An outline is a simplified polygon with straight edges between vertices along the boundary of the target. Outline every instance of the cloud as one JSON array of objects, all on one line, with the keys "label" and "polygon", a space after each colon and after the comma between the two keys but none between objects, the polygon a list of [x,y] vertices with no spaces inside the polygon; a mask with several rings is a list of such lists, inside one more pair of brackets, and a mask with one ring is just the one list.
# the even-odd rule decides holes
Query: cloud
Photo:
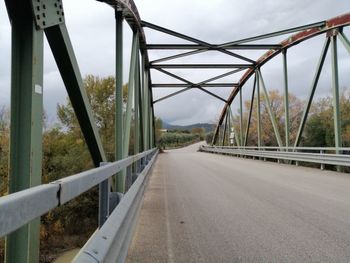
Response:
[{"label": "cloud", "polygon": [[[346,12],[349,8],[348,0],[321,0],[317,1],[305,0],[284,1],[270,0],[263,1],[255,0],[212,0],[208,1],[198,0],[135,0],[142,19],[214,44],[221,43],[327,19]],[[82,75],[91,74],[102,76],[115,75],[115,31],[114,10],[105,4],[97,1],[73,0],[75,1],[64,1],[64,6],[67,26]],[[204,122],[216,120],[222,109],[223,103],[207,94],[195,89],[170,99],[157,103],[155,107],[155,114],[172,123],[187,124],[195,122]],[[305,99],[312,80],[324,37],[308,41],[298,47],[294,47],[289,51],[288,64],[290,72],[290,91]],[[44,104],[49,117],[55,121],[56,104],[65,101],[66,93],[54,60],[46,43],[45,48]],[[0,2],[0,57],[2,58],[0,66],[0,104],[9,104],[10,91],[10,27],[4,2]],[[277,57],[262,68],[267,87],[282,89],[281,58]],[[176,61],[180,63],[237,63],[237,59],[215,52],[208,52]],[[125,22],[124,29],[124,61],[123,83],[128,82],[132,33]],[[193,82],[199,82],[220,73],[219,71],[197,70],[171,71]],[[345,49],[339,48],[341,86],[350,86],[348,72],[350,57]],[[154,31],[146,29],[147,40],[151,43],[183,43],[187,42]],[[330,94],[329,85],[331,69],[327,60],[318,92],[324,95]],[[172,80],[168,77],[152,71],[153,82],[164,83]],[[226,98],[232,89],[213,89],[211,91]],[[248,51],[242,54],[255,60],[262,52]],[[175,90],[156,90],[153,97],[158,98]],[[236,82],[242,74],[226,77],[222,82]],[[152,52],[149,56],[153,59],[172,54],[171,52],[159,54]],[[246,87],[243,93],[243,98],[248,100],[251,87]],[[279,42],[282,37],[265,40],[266,43]],[[233,108],[237,108],[236,101]]]}]

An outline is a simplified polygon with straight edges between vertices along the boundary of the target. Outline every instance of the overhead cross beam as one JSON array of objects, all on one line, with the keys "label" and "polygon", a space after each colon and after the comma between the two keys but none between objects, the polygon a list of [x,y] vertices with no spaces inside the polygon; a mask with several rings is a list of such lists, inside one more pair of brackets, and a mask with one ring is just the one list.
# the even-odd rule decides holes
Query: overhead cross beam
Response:
[{"label": "overhead cross beam", "polygon": [[[160,83],[158,84],[152,84],[152,88],[181,88],[188,87],[188,85],[183,83]],[[205,84],[199,85],[202,87],[233,87],[238,86],[238,83],[207,83],[209,84]],[[198,86],[194,84],[193,87],[197,87]]]},{"label": "overhead cross beam", "polygon": [[151,64],[150,67],[151,68],[159,69],[160,68],[180,69],[217,69],[234,68],[239,69],[237,68],[241,68],[245,69],[248,68],[252,68],[255,66],[252,64]]},{"label": "overhead cross beam", "polygon": [[[216,47],[208,43],[189,36],[170,30],[151,23],[142,20],[141,25],[150,28],[154,30],[168,34],[188,41],[198,44],[207,48],[206,50]],[[253,64],[255,63],[255,61],[243,56],[237,54],[226,50],[226,49],[221,47],[217,47],[217,50],[222,53],[226,54]],[[194,52],[201,52],[201,50],[197,50]]]},{"label": "overhead cross beam", "polygon": [[163,73],[183,82],[185,82],[182,84],[152,84],[152,88],[155,85],[157,86],[166,85],[165,87],[184,87],[186,88],[163,97],[154,101],[153,103],[156,103],[174,96],[186,91],[187,91],[193,88],[196,88],[220,100],[226,103],[226,100],[219,96],[203,88],[206,85],[214,85],[212,84],[208,84],[206,83],[210,81],[210,79],[197,84],[194,83],[174,74],[170,72],[166,71],[162,69],[157,69],[158,71]]},{"label": "overhead cross beam", "polygon": [[[209,48],[205,46],[201,45],[187,44],[148,44],[147,46],[146,44],[146,49],[151,50],[202,50],[215,51],[219,51],[220,49],[219,45],[213,45],[213,47]],[[225,46],[226,51],[227,50],[253,50],[278,49],[282,48],[282,45],[278,44],[246,44],[244,45],[233,45]]]},{"label": "overhead cross beam", "polygon": [[[259,36],[251,37],[234,41],[229,42],[218,45],[211,45],[211,47],[209,47],[201,49],[201,48],[179,54],[166,57],[152,61],[150,62],[153,63],[157,63],[171,60],[179,58],[197,54],[205,52],[209,50],[214,47],[218,49],[221,48],[229,49],[230,46],[240,45],[241,44],[256,41],[274,37],[287,34],[315,28],[322,27],[326,24],[326,21],[322,21],[320,22],[314,23],[303,26],[296,27],[288,29],[260,35]],[[256,64],[255,60],[253,63]],[[188,40],[192,42],[194,41]],[[201,43],[196,43],[199,44]]]}]

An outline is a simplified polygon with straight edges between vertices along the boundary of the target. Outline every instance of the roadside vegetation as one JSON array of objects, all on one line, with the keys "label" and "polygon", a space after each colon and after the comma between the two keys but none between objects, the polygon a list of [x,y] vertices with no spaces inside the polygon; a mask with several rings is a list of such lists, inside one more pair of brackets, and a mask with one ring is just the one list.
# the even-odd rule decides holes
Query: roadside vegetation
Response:
[{"label": "roadside vegetation", "polygon": [[[299,146],[312,147],[334,147],[334,125],[332,97],[325,97],[317,100],[312,103],[301,141]],[[293,147],[301,120],[304,107],[304,102],[293,94],[289,94],[289,108],[290,122],[289,145]],[[343,147],[350,147],[350,92],[345,92],[340,95],[340,109],[342,122],[341,129]],[[269,97],[272,109],[275,115],[278,128],[282,141],[285,142],[285,129],[284,106],[284,99],[282,94],[277,90],[270,90]],[[263,96],[261,96],[261,112],[262,134],[262,145],[267,146],[278,146],[273,128]],[[251,120],[250,130],[247,143],[248,146],[255,146],[258,144],[257,131],[257,107],[255,102],[254,102]],[[244,135],[246,127],[250,105],[250,101],[245,101],[244,105],[243,124],[242,130]],[[239,114],[235,114],[233,124],[236,136],[240,134]],[[229,143],[227,137],[226,146]]]},{"label": "roadside vegetation", "polygon": [[197,142],[204,140],[205,134],[205,133],[204,129],[200,128],[192,128],[192,130],[168,130],[160,134],[160,139],[159,137],[158,142],[159,148],[164,150],[167,149],[172,149],[177,148],[184,147]]}]

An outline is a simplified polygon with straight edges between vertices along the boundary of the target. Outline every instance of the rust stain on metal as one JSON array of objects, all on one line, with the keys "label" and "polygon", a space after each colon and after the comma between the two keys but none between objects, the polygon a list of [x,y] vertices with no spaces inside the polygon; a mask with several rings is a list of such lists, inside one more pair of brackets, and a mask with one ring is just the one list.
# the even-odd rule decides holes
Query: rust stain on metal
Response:
[{"label": "rust stain on metal", "polygon": [[340,26],[347,25],[350,23],[350,13],[349,13],[342,15],[331,19],[326,22],[327,27],[336,27]]}]

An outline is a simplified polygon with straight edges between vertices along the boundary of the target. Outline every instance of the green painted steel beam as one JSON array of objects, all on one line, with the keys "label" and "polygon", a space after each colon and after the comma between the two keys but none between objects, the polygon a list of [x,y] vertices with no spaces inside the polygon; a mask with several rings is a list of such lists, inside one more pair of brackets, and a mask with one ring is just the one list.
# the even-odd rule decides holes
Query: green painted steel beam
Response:
[{"label": "green painted steel beam", "polygon": [[145,151],[144,142],[145,138],[144,137],[144,112],[144,86],[145,76],[144,76],[146,60],[145,62],[145,55],[142,51],[141,55],[140,70],[138,81],[139,81],[138,88],[139,86],[139,99],[138,103],[139,111],[139,119],[140,125],[139,129],[140,133],[140,152],[141,152]]},{"label": "green painted steel beam", "polygon": [[[237,146],[242,146],[241,142],[239,138],[238,133],[237,133],[233,123],[232,121],[232,126],[234,134],[234,136]],[[234,119],[233,116],[231,107],[230,106],[227,108],[228,110],[232,120]]]},{"label": "green painted steel beam", "polygon": [[246,69],[242,68],[239,68],[241,69],[237,69],[221,74],[216,76],[205,80],[199,83],[200,84],[204,84],[209,83],[216,80],[232,75],[236,73],[238,73]]},{"label": "green painted steel beam", "polygon": [[283,62],[283,66],[284,86],[284,96],[285,116],[285,146],[288,147],[289,147],[289,134],[290,130],[289,125],[289,102],[288,83],[288,76],[287,57],[287,50],[284,50],[282,53]]},{"label": "green painted steel beam", "polygon": [[[128,88],[128,94],[126,110],[125,125],[124,135],[123,156],[124,158],[128,156],[129,154],[130,135],[131,131],[132,112],[135,83],[136,65],[137,61],[138,49],[138,33],[134,31],[132,45],[131,58],[129,75]],[[125,182],[125,177],[124,180]]]},{"label": "green painted steel beam", "polygon": [[227,69],[231,68],[240,69],[245,69],[254,67],[254,65],[252,64],[151,64],[150,67],[156,69],[160,68],[165,69],[163,68],[176,69]]},{"label": "green painted steel beam", "polygon": [[145,69],[144,75],[145,73],[144,80],[144,88],[143,90],[144,94],[143,98],[144,112],[144,144],[145,150],[146,150],[150,149],[149,138],[149,123],[150,125],[149,118],[149,111],[150,113],[149,104],[149,84],[148,77],[149,73],[148,69]]},{"label": "green painted steel beam", "polygon": [[[145,26],[154,30],[168,34],[197,44],[207,47],[207,49],[205,50],[196,50],[192,52],[192,54],[201,53],[202,51],[206,51],[211,48],[214,48],[214,46],[208,43],[194,38],[165,28],[159,26],[145,21],[142,21],[142,26]],[[229,51],[225,49],[220,46],[217,46],[217,51],[234,57],[251,63],[255,63],[256,62],[246,57]]]},{"label": "green painted steel beam", "polygon": [[205,89],[200,86],[196,86],[194,87],[204,92],[205,93],[206,93],[213,97],[226,103],[227,103],[227,101],[221,97]]},{"label": "green painted steel beam", "polygon": [[257,124],[258,142],[258,147],[260,148],[262,145],[261,134],[262,136],[261,127],[261,108],[260,91],[260,77],[256,70],[255,74],[256,80],[257,87],[256,85],[257,91],[257,96],[256,94],[257,104]]},{"label": "green painted steel beam", "polygon": [[[258,36],[242,39],[235,41],[225,43],[218,45],[214,46],[217,48],[222,48],[226,49],[226,47],[229,47],[233,45],[238,45],[251,42],[269,38],[300,31],[312,28],[315,28],[324,26],[326,22],[324,21],[306,25],[278,31],[270,33],[264,34]],[[174,55],[159,59],[153,61],[150,63],[157,63],[176,59],[205,52],[209,50],[209,47],[205,49],[199,49],[186,52],[179,54]]]},{"label": "green painted steel beam", "polygon": [[[155,124],[155,116],[154,111],[153,94],[152,89],[150,89],[150,95],[149,104],[151,109],[150,120],[150,136],[151,148],[155,147],[156,145],[156,141]],[[152,79],[149,76],[150,80]]]},{"label": "green painted steel beam", "polygon": [[[130,137],[131,133],[132,111],[134,100],[135,83],[136,79],[135,77],[136,71],[136,67],[138,51],[138,32],[134,32],[133,35],[131,55],[129,74],[128,87],[128,93],[124,123],[124,127],[125,127],[124,131],[123,140],[123,159],[129,156]],[[118,192],[125,193],[126,189],[126,181],[127,171],[128,170],[124,169],[119,177],[118,184]]]},{"label": "green painted steel beam", "polygon": [[[14,193],[41,184],[42,164],[42,129],[43,101],[43,30],[37,30],[34,21],[30,1],[6,0],[6,4],[11,22],[12,32],[11,101],[11,114],[9,180],[9,193]],[[6,237],[6,246],[5,259],[6,263],[34,263],[39,262],[39,241],[40,219],[38,218],[28,224],[15,231]]]},{"label": "green painted steel beam", "polygon": [[316,28],[324,26],[326,24],[325,20],[320,22],[314,23],[302,26],[300,26],[288,29],[278,31],[257,36],[247,38],[229,42],[219,45],[219,47],[225,47],[234,45],[238,45],[243,43],[247,43],[260,40],[278,36],[292,33],[305,30],[312,28]]},{"label": "green painted steel beam", "polygon": [[255,94],[256,84],[256,78],[255,76],[254,81],[253,88],[250,103],[249,115],[248,116],[246,129],[245,134],[245,138],[243,146],[247,146],[248,139],[250,127],[251,119],[253,110]]},{"label": "green painted steel beam", "polygon": [[232,121],[231,116],[232,115],[228,114],[228,145],[231,146],[231,138],[230,140],[231,130],[232,123],[233,119]]},{"label": "green painted steel beam", "polygon": [[327,37],[324,44],[318,63],[315,75],[314,76],[309,95],[305,105],[301,121],[296,138],[294,145],[294,147],[298,147],[301,140],[301,138],[306,122],[311,105],[314,95],[319,79],[324,63],[327,53],[330,42],[330,39]]},{"label": "green painted steel beam", "polygon": [[209,83],[198,85],[200,84],[190,83],[155,83],[157,84],[152,84],[152,88],[184,88],[189,86],[193,86],[196,88],[200,87],[204,88],[208,87],[209,88],[220,87],[218,88],[224,87],[233,88],[231,87],[236,87],[240,84],[236,83]]},{"label": "green painted steel beam", "polygon": [[331,39],[331,51],[332,57],[331,55],[332,65],[332,83],[333,99],[334,121],[334,131],[336,152],[338,154],[340,153],[339,148],[342,147],[341,128],[341,116],[340,112],[339,91],[339,83],[338,60],[337,41],[337,37],[338,36],[334,35],[330,37]]},{"label": "green painted steel beam", "polygon": [[278,128],[275,115],[271,107],[271,104],[269,99],[269,95],[266,88],[262,75],[259,69],[258,68],[259,79],[262,89],[263,89],[265,101],[270,118],[277,141],[279,147],[282,147],[283,145]]},{"label": "green painted steel beam", "polygon": [[80,125],[83,134],[95,166],[99,167],[101,162],[106,162],[107,160],[103,148],[99,133],[96,125],[93,116],[81,75],[67,29],[65,24],[60,24],[55,26],[45,29],[45,33],[60,72],[74,110]]},{"label": "green painted steel beam", "polygon": [[225,146],[226,135],[227,131],[228,121],[228,117],[229,115],[227,110],[226,115],[224,127],[223,134],[222,142],[222,146]]},{"label": "green painted steel beam", "polygon": [[345,48],[346,48],[349,53],[350,53],[350,42],[348,38],[347,38],[343,32],[340,32],[339,37],[339,38],[343,44]]},{"label": "green painted steel beam", "polygon": [[[134,155],[140,152],[140,126],[139,115],[139,111],[140,103],[139,105],[140,91],[140,65],[139,52],[137,49],[135,70],[134,95]],[[135,169],[137,164],[135,162]]]},{"label": "green painted steel beam", "polygon": [[[115,161],[123,159],[123,15],[121,11],[115,11],[116,29],[116,79],[115,102]],[[121,185],[123,184],[122,176],[122,172],[120,172],[116,175],[115,182],[115,189],[118,193],[122,189]]]},{"label": "green painted steel beam", "polygon": [[242,144],[242,146],[244,146],[243,141],[243,109],[242,92],[243,92],[242,89],[240,89],[239,94],[239,99],[240,107],[239,111],[240,117],[239,123],[240,121],[240,141]]},{"label": "green painted steel beam", "polygon": [[154,101],[153,103],[157,103],[164,100],[175,96],[191,89],[192,89],[191,85],[190,87],[185,88],[181,90],[170,94],[160,98]]},{"label": "green painted steel beam", "polygon": [[[213,48],[208,48],[204,46],[196,44],[149,44],[145,47],[149,50],[184,50],[201,49],[214,50],[218,50],[217,45],[213,45]],[[230,49],[235,50],[255,50],[274,49],[278,49],[282,48],[282,45],[278,44],[246,44],[244,45],[236,45],[226,46],[225,49],[228,50]]]},{"label": "green painted steel beam", "polygon": [[153,100],[153,96],[152,89],[150,88],[152,84],[151,73],[149,69],[147,70],[148,84],[148,98],[147,102],[148,120],[148,135],[149,135],[148,139],[149,143],[149,147],[152,148],[153,144],[156,141],[153,141],[154,137],[152,129],[153,125],[152,117],[153,111],[152,107],[154,104]]}]

